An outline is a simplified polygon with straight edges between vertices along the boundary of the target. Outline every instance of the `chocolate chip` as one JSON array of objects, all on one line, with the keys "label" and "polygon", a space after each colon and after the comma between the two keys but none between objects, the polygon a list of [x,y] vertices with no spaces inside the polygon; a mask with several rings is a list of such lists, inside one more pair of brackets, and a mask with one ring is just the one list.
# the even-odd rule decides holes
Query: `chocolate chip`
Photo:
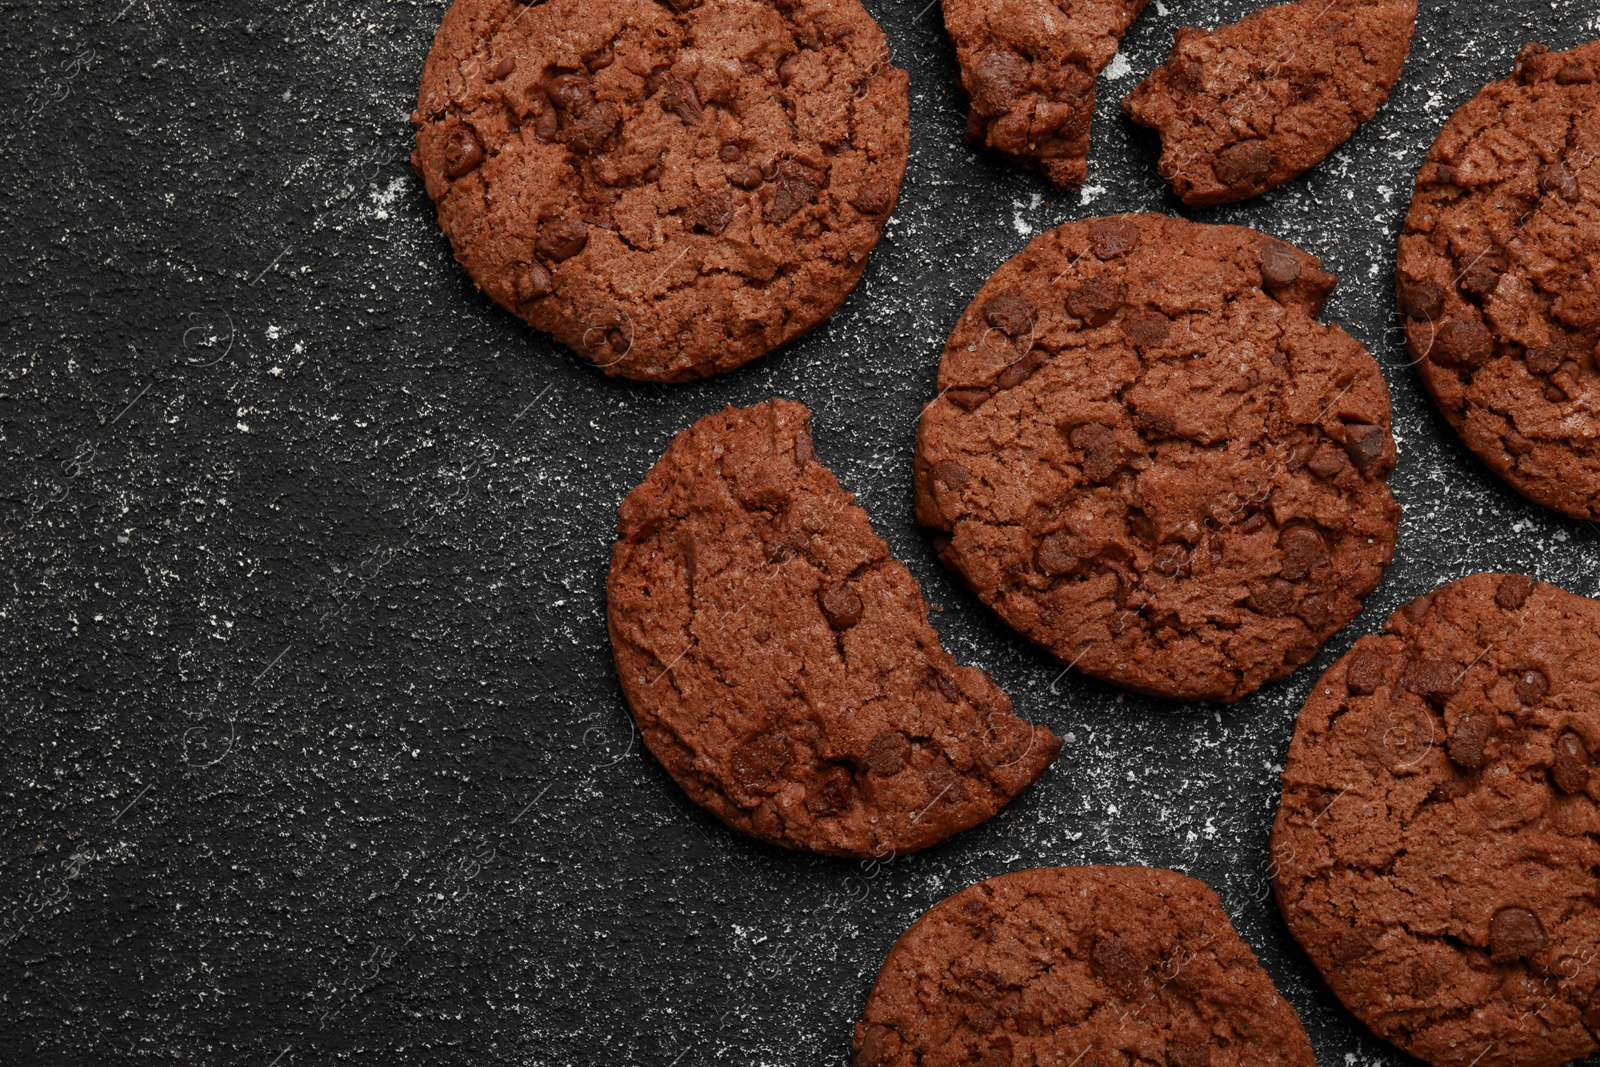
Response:
[{"label": "chocolate chip", "polygon": [[1485,761],[1485,746],[1494,733],[1496,724],[1493,713],[1468,711],[1460,715],[1451,729],[1448,740],[1448,754],[1452,762],[1467,770],[1480,770]]},{"label": "chocolate chip", "polygon": [[1454,663],[1436,660],[1411,660],[1401,669],[1400,686],[1406,691],[1440,703],[1457,690],[1461,671]]},{"label": "chocolate chip", "polygon": [[1572,63],[1561,68],[1557,73],[1555,79],[1558,84],[1566,85],[1583,84],[1592,84],[1595,79],[1594,73],[1587,67],[1578,63]]},{"label": "chocolate chip", "polygon": [[858,188],[848,202],[865,216],[880,216],[888,212],[894,200],[893,191],[885,183],[873,181],[864,184]]},{"label": "chocolate chip", "polygon": [[1434,178],[1437,183],[1448,185],[1458,185],[1460,180],[1460,171],[1458,167],[1447,163],[1440,163],[1435,166],[1434,173]]},{"label": "chocolate chip", "polygon": [[755,75],[762,73],[763,68],[759,62],[751,58],[747,58],[741,61],[741,66],[745,73]]},{"label": "chocolate chip", "polygon": [[1370,650],[1358,650],[1353,652],[1347,662],[1346,673],[1346,685],[1352,695],[1371,695],[1381,688],[1386,680],[1390,659],[1381,653]]},{"label": "chocolate chip", "polygon": [[1552,403],[1561,403],[1566,401],[1570,398],[1567,393],[1561,387],[1552,381],[1543,388],[1543,395],[1546,400]]},{"label": "chocolate chip", "polygon": [[1323,444],[1306,463],[1307,468],[1315,475],[1322,478],[1334,479],[1351,468],[1351,464],[1347,453],[1329,444]]},{"label": "chocolate chip", "polygon": [[552,278],[542,265],[535,263],[523,264],[518,268],[515,280],[515,290],[517,299],[522,302],[530,301],[547,295],[553,291],[554,287]]},{"label": "chocolate chip", "polygon": [[815,202],[824,181],[823,176],[813,169],[793,160],[783,160],[778,166],[776,176],[776,191],[768,209],[768,219],[772,222],[782,224],[806,206]]},{"label": "chocolate chip", "polygon": [[847,630],[860,623],[864,609],[863,600],[844,582],[829,582],[822,587],[818,594],[820,606],[831,628],[836,631]]},{"label": "chocolate chip", "polygon": [[1271,172],[1274,161],[1272,152],[1264,140],[1250,140],[1237,143],[1226,148],[1218,155],[1215,165],[1215,173],[1219,181],[1230,186],[1254,186],[1264,184]]},{"label": "chocolate chip", "polygon": [[1057,577],[1079,573],[1083,568],[1085,562],[1075,555],[1072,549],[1072,534],[1068,531],[1058,531],[1048,535],[1040,541],[1035,553],[1035,565],[1044,574],[1051,577]]},{"label": "chocolate chip", "polygon": [[1351,928],[1341,932],[1331,947],[1330,954],[1335,964],[1342,966],[1355,962],[1371,954],[1380,935],[1381,931],[1365,928]]},{"label": "chocolate chip", "polygon": [[755,167],[747,165],[733,166],[727,171],[727,179],[731,184],[747,190],[752,190],[760,186],[764,180],[760,170]]},{"label": "chocolate chip", "polygon": [[718,153],[719,159],[726,163],[732,163],[739,162],[743,156],[742,148],[737,143],[729,142],[721,146]]},{"label": "chocolate chip", "polygon": [[775,790],[780,774],[790,760],[790,749],[787,741],[782,735],[762,733],[735,748],[730,758],[730,768],[737,783],[750,793],[771,793]]},{"label": "chocolate chip", "polygon": [[1089,327],[1099,327],[1110,321],[1122,305],[1125,297],[1125,287],[1107,277],[1095,277],[1086,281],[1066,298],[1065,305],[1068,312],[1086,323]]},{"label": "chocolate chip", "polygon": [[585,67],[592,73],[607,68],[613,64],[615,57],[611,46],[607,45],[598,52],[585,59]]},{"label": "chocolate chip", "polygon": [[1402,282],[1399,288],[1399,305],[1402,313],[1413,320],[1424,321],[1435,321],[1443,312],[1445,297],[1444,288],[1430,280]]},{"label": "chocolate chip", "polygon": [[1384,473],[1387,465],[1384,461],[1386,454],[1387,434],[1381,426],[1352,423],[1346,425],[1344,447],[1352,462],[1361,474],[1368,477]]},{"label": "chocolate chip", "polygon": [[1027,299],[1012,291],[1006,291],[990,299],[984,306],[985,322],[1012,337],[1026,333],[1033,327],[1033,311]]},{"label": "chocolate chip", "polygon": [[736,213],[731,197],[727,192],[718,192],[700,197],[688,213],[688,219],[695,230],[718,236],[725,232]]},{"label": "chocolate chip", "polygon": [[1526,705],[1535,705],[1541,702],[1549,691],[1549,682],[1547,676],[1540,670],[1530,668],[1520,674],[1514,686],[1514,691],[1519,700]]},{"label": "chocolate chip", "polygon": [[912,749],[910,741],[899,731],[890,730],[879,733],[868,744],[865,757],[868,768],[874,774],[884,777],[892,776],[900,772],[909,760]]},{"label": "chocolate chip", "polygon": [[1100,483],[1111,479],[1122,467],[1127,459],[1111,428],[1096,424],[1086,424],[1074,428],[1069,435],[1069,442],[1084,453],[1082,466],[1085,476],[1092,482]]},{"label": "chocolate chip", "polygon": [[613,328],[607,332],[607,343],[614,354],[624,355],[631,350],[631,340],[621,329]]},{"label": "chocolate chip", "polygon": [[1555,744],[1552,778],[1559,789],[1570,794],[1583,793],[1587,788],[1590,775],[1591,761],[1589,753],[1581,737],[1572,731],[1566,731],[1559,736]]},{"label": "chocolate chip", "polygon": [[1580,189],[1576,178],[1569,168],[1558,162],[1545,167],[1540,172],[1539,187],[1542,192],[1554,194],[1569,202],[1577,202],[1580,198]]},{"label": "chocolate chip", "polygon": [[506,56],[499,61],[493,70],[492,77],[496,80],[503,80],[515,72],[517,64],[514,56]]},{"label": "chocolate chip", "polygon": [[588,239],[587,228],[583,222],[576,220],[566,220],[546,223],[541,226],[534,246],[539,255],[551,262],[560,262],[575,256],[585,248]]},{"label": "chocolate chip", "polygon": [[1006,367],[995,380],[996,387],[1000,390],[1011,389],[1023,383],[1047,363],[1049,358],[1045,350],[1034,348],[1024,358]]},{"label": "chocolate chip", "polygon": [[1278,547],[1284,558],[1281,574],[1286,580],[1297,581],[1308,577],[1318,565],[1326,562],[1328,558],[1327,546],[1321,534],[1312,526],[1302,523],[1293,523],[1284,527],[1279,536]]},{"label": "chocolate chip", "polygon": [[822,818],[835,817],[849,810],[854,804],[855,791],[853,777],[847,769],[834,765],[808,791],[804,802],[807,809],[814,815]]},{"label": "chocolate chip", "polygon": [[547,108],[537,116],[535,124],[535,136],[537,140],[547,143],[556,139],[559,129],[559,121],[556,111],[552,108]]},{"label": "chocolate chip", "polygon": [[547,92],[551,100],[558,109],[571,113],[581,113],[592,107],[595,101],[588,75],[569,71],[555,76],[550,80]]},{"label": "chocolate chip", "polygon": [[969,412],[976,409],[989,399],[990,394],[988,389],[978,388],[953,388],[945,391],[945,396],[953,403],[964,410]]},{"label": "chocolate chip", "polygon": [[985,53],[974,66],[970,75],[971,103],[972,110],[979,115],[992,118],[1008,113],[1029,74],[1029,65],[1023,58],[1009,51],[992,50]]},{"label": "chocolate chip", "polygon": [[1170,332],[1171,320],[1161,312],[1153,310],[1145,310],[1131,313],[1121,323],[1122,332],[1129,340],[1142,349],[1148,349],[1157,347],[1166,341]]},{"label": "chocolate chip", "polygon": [[967,469],[957,462],[949,460],[941,460],[933,466],[932,473],[936,480],[951,489],[957,489],[967,484],[970,478],[970,474]]},{"label": "chocolate chip", "polygon": [[1412,625],[1419,623],[1430,611],[1433,599],[1431,594],[1416,597],[1400,608],[1398,614]]},{"label": "chocolate chip", "polygon": [[1489,946],[1493,963],[1508,963],[1534,955],[1543,950],[1547,944],[1546,934],[1537,916],[1530,910],[1520,907],[1505,907],[1496,912],[1491,920],[1489,928]]},{"label": "chocolate chip", "polygon": [[1101,261],[1119,258],[1134,250],[1139,245],[1140,235],[1138,224],[1125,217],[1098,218],[1089,224],[1089,233],[1095,254]]},{"label": "chocolate chip", "polygon": [[1496,590],[1495,599],[1497,605],[1504,610],[1513,611],[1520,609],[1535,589],[1536,583],[1534,579],[1520,574],[1512,574],[1502,578]]},{"label": "chocolate chip", "polygon": [[1480,258],[1463,271],[1459,283],[1462,289],[1478,297],[1486,297],[1497,289],[1507,266],[1503,256],[1498,253],[1491,253]]},{"label": "chocolate chip", "polygon": [[1551,374],[1558,370],[1564,362],[1568,360],[1571,350],[1569,343],[1565,337],[1558,335],[1547,345],[1531,347],[1526,350],[1524,358],[1528,369],[1534,374]]},{"label": "chocolate chip", "polygon": [[447,133],[444,150],[445,173],[449,179],[456,180],[476,169],[485,160],[485,152],[474,131],[466,125],[456,125]]},{"label": "chocolate chip", "polygon": [[661,106],[664,111],[674,114],[687,125],[697,125],[702,117],[702,107],[693,85],[681,78],[674,76],[664,80],[661,87]]},{"label": "chocolate chip", "polygon": [[1470,319],[1455,319],[1447,322],[1438,332],[1428,354],[1437,363],[1478,368],[1489,362],[1493,358],[1494,341],[1488,329],[1480,322]]},{"label": "chocolate chip", "polygon": [[1268,242],[1262,246],[1260,253],[1261,269],[1264,284],[1267,289],[1275,291],[1283,289],[1294,284],[1300,276],[1300,263],[1293,249],[1280,242]]},{"label": "chocolate chip", "polygon": [[1297,591],[1291,583],[1279,577],[1259,586],[1253,587],[1246,601],[1248,607],[1259,614],[1273,618],[1284,617],[1293,611],[1297,597]]}]

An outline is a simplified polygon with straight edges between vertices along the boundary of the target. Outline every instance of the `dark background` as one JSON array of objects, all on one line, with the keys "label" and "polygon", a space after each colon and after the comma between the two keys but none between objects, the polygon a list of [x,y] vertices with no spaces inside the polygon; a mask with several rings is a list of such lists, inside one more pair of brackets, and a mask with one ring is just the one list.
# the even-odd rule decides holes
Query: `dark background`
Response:
[{"label": "dark background", "polygon": [[[1288,940],[1269,899],[1265,844],[1294,715],[1317,673],[1406,599],[1474,569],[1521,569],[1588,595],[1600,584],[1600,530],[1521,503],[1467,455],[1427,406],[1399,343],[1390,299],[1395,241],[1416,167],[1445,118],[1533,38],[1564,48],[1600,34],[1589,0],[1426,4],[1407,74],[1382,114],[1308,177],[1251,204],[1193,217],[1248,223],[1311,249],[1345,280],[1326,313],[1372,347],[1390,379],[1402,456],[1393,486],[1406,511],[1397,562],[1364,614],[1305,670],[1234,707],[1179,706],[1133,697],[1067,674],[1002,629],[940,570],[912,521],[909,464],[918,407],[930,396],[943,336],[984,278],[1034,233],[1089,214],[1175,208],[1153,171],[1154,144],[1122,123],[1117,100],[1165,56],[1176,26],[1235,20],[1254,2],[1152,3],[1104,80],[1088,186],[1074,196],[965,147],[952,53],[928,0],[868,0],[912,80],[913,153],[899,207],[856,293],[815,334],[726,378],[670,388],[609,380],[480,298],[454,263],[408,160],[413,90],[444,0],[3,2],[0,217],[0,1064],[844,1064],[853,1023],[890,941],[931,903],[973,881],[1026,866],[1104,862],[1168,865],[1209,881],[1305,1023],[1324,1066],[1400,1062],[1337,1006]],[[879,867],[791,855],[738,837],[696,811],[638,745],[615,683],[603,626],[603,582],[617,504],[677,431],[707,412],[777,394],[813,407],[818,451],[920,579],[951,652],[992,672],[1023,713],[1067,738],[1056,767],[999,818],[930,851]]]}]

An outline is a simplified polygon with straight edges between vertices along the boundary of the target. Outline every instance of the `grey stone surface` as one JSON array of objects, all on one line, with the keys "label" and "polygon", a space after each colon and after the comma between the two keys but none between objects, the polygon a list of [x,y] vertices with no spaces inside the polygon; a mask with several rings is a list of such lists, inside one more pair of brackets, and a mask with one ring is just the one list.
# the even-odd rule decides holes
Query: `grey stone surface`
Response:
[{"label": "grey stone surface", "polygon": [[[1520,569],[1591,596],[1600,584],[1600,531],[1521,502],[1466,453],[1425,402],[1401,345],[1390,299],[1395,241],[1416,167],[1445,118],[1533,38],[1563,48],[1600,35],[1589,0],[1426,3],[1407,75],[1380,116],[1315,171],[1260,201],[1193,217],[1249,223],[1318,253],[1345,280],[1326,311],[1373,348],[1390,380],[1402,457],[1393,485],[1406,511],[1397,563],[1364,614],[1308,667],[1233,708],[1162,705],[1067,675],[998,625],[939,568],[911,516],[909,451],[946,331],[987,274],[1042,229],[1093,213],[1175,208],[1154,172],[1155,142],[1122,123],[1118,98],[1164,57],[1176,26],[1234,20],[1255,5],[1241,0],[1154,1],[1103,80],[1088,186],[1072,197],[964,145],[952,52],[926,0],[866,0],[912,78],[913,155],[900,205],[857,293],[814,335],[725,378],[672,389],[605,379],[478,296],[453,262],[409,163],[408,111],[442,1],[5,3],[0,298],[0,1064],[844,1064],[853,1023],[888,944],[924,908],[971,881],[1030,865],[1114,861],[1172,866],[1210,881],[1306,1025],[1322,1064],[1400,1063],[1335,1004],[1290,942],[1269,900],[1265,845],[1293,717],[1318,671],[1405,600],[1472,569]],[[1056,768],[997,820],[928,852],[878,866],[797,857],[739,838],[694,810],[638,745],[611,672],[601,593],[617,504],[676,431],[704,413],[778,394],[815,408],[818,451],[922,581],[946,644],[1068,741]]]}]

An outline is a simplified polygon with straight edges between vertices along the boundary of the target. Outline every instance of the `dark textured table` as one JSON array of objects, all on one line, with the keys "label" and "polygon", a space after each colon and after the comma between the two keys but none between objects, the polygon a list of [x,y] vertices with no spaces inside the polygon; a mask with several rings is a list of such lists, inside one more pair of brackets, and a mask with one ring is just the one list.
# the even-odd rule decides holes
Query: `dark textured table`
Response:
[{"label": "dark textured table", "polygon": [[[1089,214],[1174,207],[1153,171],[1154,143],[1121,122],[1117,99],[1164,57],[1177,25],[1234,20],[1256,3],[1154,1],[1104,80],[1088,186],[1071,196],[965,146],[951,50],[927,1],[867,0],[912,79],[913,154],[899,208],[860,286],[834,319],[799,343],[719,380],[670,388],[607,380],[479,297],[453,261],[409,162],[411,98],[444,0],[4,2],[5,178],[0,427],[0,1064],[844,1064],[853,1022],[890,941],[927,906],[973,880],[1032,865],[1110,862],[1168,865],[1210,881],[1303,1020],[1324,1065],[1400,1062],[1335,1004],[1287,937],[1269,898],[1266,841],[1293,716],[1318,671],[1405,600],[1473,569],[1519,568],[1587,595],[1600,584],[1600,530],[1521,503],[1466,453],[1424,401],[1400,343],[1390,299],[1395,241],[1415,170],[1442,121],[1532,38],[1563,48],[1600,35],[1591,0],[1426,4],[1406,76],[1380,116],[1309,176],[1249,205],[1194,216],[1252,224],[1316,252],[1345,280],[1326,311],[1375,350],[1392,388],[1402,460],[1392,483],[1406,510],[1397,562],[1361,617],[1304,670],[1235,707],[1176,706],[1130,696],[1066,673],[1001,628],[940,569],[912,520],[909,466],[916,414],[930,393],[943,336],[986,275],[1042,229]],[[921,580],[951,652],[990,671],[1024,713],[1067,738],[1056,767],[998,819],[928,852],[878,866],[792,856],[738,837],[696,811],[639,746],[613,677],[603,622],[603,581],[617,504],[676,432],[704,413],[778,394],[814,407],[818,451]]]}]

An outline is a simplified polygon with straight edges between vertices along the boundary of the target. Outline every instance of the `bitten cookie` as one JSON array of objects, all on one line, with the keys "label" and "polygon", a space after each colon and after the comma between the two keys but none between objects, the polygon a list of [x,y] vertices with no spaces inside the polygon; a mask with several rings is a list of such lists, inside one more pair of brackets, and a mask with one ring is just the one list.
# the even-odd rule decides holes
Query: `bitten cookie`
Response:
[{"label": "bitten cookie", "polygon": [[1173,1067],[1316,1067],[1311,1048],[1297,1016],[1235,932],[1214,893],[1203,883],[1170,871],[1138,867],[1080,867],[1025,870],[993,878],[962,890],[937,904],[907,929],[890,950],[853,1036],[854,1067],[912,1067],[934,1065],[1120,1067],[1127,1064],[1167,1064]]},{"label": "bitten cookie", "polygon": [[1200,225],[1156,214],[1073,222],[1038,237],[990,277],[950,335],[938,374],[939,395],[924,409],[915,456],[916,515],[933,531],[940,556],[1008,624],[1087,674],[1145,693],[1180,699],[1237,700],[1302,663],[1353,617],[1392,559],[1399,514],[1386,482],[1395,462],[1387,387],[1375,361],[1354,338],[1313,318],[1337,281],[1308,254],[1247,228]]},{"label": "bitten cookie", "polygon": [[1595,874],[1600,865],[1600,782],[1592,772],[1590,752],[1600,745],[1600,604],[1520,575],[1477,574],[1417,599],[1391,617],[1384,633],[1363,638],[1320,678],[1300,714],[1285,770],[1272,845],[1276,898],[1289,927],[1338,998],[1378,1035],[1436,1067],[1552,1067],[1594,1052],[1600,1024],[1600,921]]},{"label": "bitten cookie", "polygon": [[907,76],[891,65],[884,34],[856,0],[545,0],[456,0],[443,20],[421,78],[414,160],[458,260],[486,295],[614,376],[676,382],[730,370],[807,332],[831,315],[856,283],[898,196],[909,147]]},{"label": "bitten cookie", "polygon": [[807,408],[776,399],[747,409],[725,409],[679,434],[648,476],[623,502],[608,585],[608,625],[620,681],[647,746],[692,800],[740,831],[789,848],[847,856],[881,856],[924,848],[993,815],[1054,761],[1061,742],[1047,730],[1017,719],[1006,696],[979,670],[959,666],[941,646],[914,578],[872,531],[866,515],[814,455]]},{"label": "bitten cookie", "polygon": [[1117,52],[1122,36],[1148,0],[1078,0],[1066,14],[1061,5],[1044,0],[941,0],[946,28],[956,47],[961,83],[969,98],[968,138],[973,142],[998,151],[1014,161],[1040,169],[1055,185],[1074,190],[1085,181],[1097,76]]},{"label": "bitten cookie", "polygon": [[1158,132],[1164,145],[1158,171],[1185,205],[1202,206],[1238,202],[1277,187],[1312,168],[1374,116],[1400,77],[1415,27],[1417,0],[1303,0],[1258,11],[1237,23],[1206,32],[1191,28],[1179,29],[1169,60],[1122,101],[1129,118]]},{"label": "bitten cookie", "polygon": [[1397,286],[1409,347],[1427,391],[1462,439],[1499,477],[1533,501],[1578,518],[1600,519],[1600,224],[1600,41],[1560,54],[1535,44],[1524,47],[1512,76],[1486,87],[1447,121],[1419,173],[1399,252]]}]

